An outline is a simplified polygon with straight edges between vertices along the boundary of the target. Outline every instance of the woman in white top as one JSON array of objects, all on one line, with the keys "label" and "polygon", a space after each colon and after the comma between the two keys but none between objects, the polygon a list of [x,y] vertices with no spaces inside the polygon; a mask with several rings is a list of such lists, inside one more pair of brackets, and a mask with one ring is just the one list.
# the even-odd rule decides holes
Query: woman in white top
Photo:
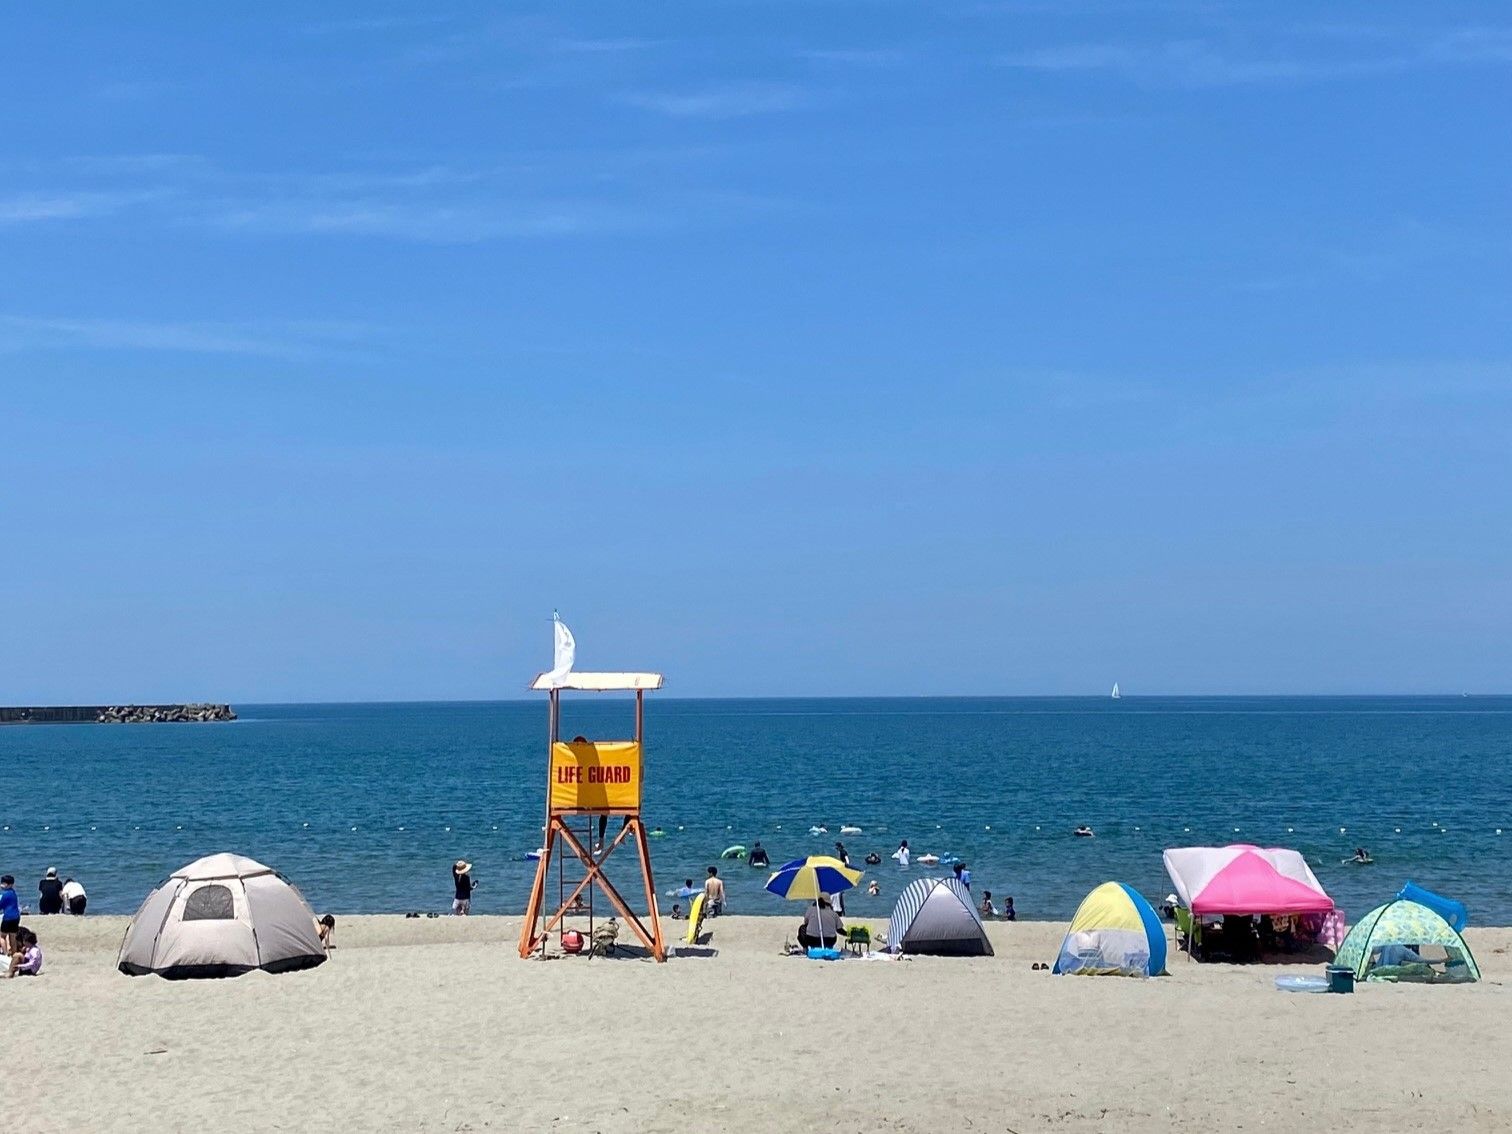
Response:
[{"label": "woman in white top", "polygon": [[900,841],[900,847],[893,853],[892,858],[898,861],[899,865],[906,868],[909,864],[910,858],[910,850],[906,839]]},{"label": "woman in white top", "polygon": [[82,885],[71,877],[66,879],[61,890],[61,897],[64,903],[64,913],[82,916],[85,912],[87,901],[87,896]]}]

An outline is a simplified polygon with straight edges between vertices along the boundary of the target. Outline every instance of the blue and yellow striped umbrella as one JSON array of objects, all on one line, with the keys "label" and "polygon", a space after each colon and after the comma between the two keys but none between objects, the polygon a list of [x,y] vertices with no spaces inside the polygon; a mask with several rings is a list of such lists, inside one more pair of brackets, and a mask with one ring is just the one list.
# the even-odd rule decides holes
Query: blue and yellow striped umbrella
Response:
[{"label": "blue and yellow striped umbrella", "polygon": [[784,864],[771,875],[765,887],[767,891],[790,900],[816,901],[821,894],[832,894],[852,888],[858,884],[863,872],[845,866],[837,859],[827,856],[810,856]]}]

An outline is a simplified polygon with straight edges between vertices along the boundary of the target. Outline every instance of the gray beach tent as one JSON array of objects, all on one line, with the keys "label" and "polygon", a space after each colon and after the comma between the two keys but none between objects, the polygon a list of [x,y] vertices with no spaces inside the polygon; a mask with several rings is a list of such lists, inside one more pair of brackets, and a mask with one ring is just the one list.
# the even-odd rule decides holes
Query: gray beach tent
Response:
[{"label": "gray beach tent", "polygon": [[887,931],[888,949],[895,952],[949,956],[992,956],[993,949],[974,906],[970,890],[955,877],[918,879],[907,886],[896,903]]},{"label": "gray beach tent", "polygon": [[311,967],[326,961],[326,952],[316,929],[313,912],[297,889],[271,868],[241,855],[222,853],[202,858],[181,868],[146,898],[128,927],[118,958],[118,970],[129,975],[155,974],[171,979],[235,976],[258,969],[273,973]]}]

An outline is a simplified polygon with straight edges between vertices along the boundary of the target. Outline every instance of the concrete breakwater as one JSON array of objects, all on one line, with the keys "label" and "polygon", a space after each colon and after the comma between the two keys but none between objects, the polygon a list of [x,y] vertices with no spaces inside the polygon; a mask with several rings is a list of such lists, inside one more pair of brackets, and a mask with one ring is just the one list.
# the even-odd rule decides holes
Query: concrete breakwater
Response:
[{"label": "concrete breakwater", "polygon": [[236,714],[229,704],[192,703],[170,705],[62,706],[18,707],[0,707],[0,724],[56,723],[189,723],[231,721],[236,719]]}]

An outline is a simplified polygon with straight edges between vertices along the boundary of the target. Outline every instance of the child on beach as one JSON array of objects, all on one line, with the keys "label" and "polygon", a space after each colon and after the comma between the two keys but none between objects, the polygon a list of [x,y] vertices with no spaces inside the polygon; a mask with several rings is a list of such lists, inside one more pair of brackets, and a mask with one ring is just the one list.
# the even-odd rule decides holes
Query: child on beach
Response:
[{"label": "child on beach", "polygon": [[709,917],[719,916],[722,912],[725,899],[725,890],[723,881],[718,877],[718,867],[710,866],[707,870],[708,876],[704,886],[705,909],[704,916]]},{"label": "child on beach", "polygon": [[995,917],[997,913],[996,908],[992,900],[992,894],[990,890],[985,890],[979,908],[979,914],[983,919]]},{"label": "child on beach", "polygon": [[14,954],[18,948],[17,935],[20,925],[20,904],[14,888],[14,879],[12,875],[7,874],[0,877],[0,947],[8,954]]},{"label": "child on beach", "polygon": [[316,920],[317,931],[320,942],[328,953],[333,947],[333,937],[335,925],[334,915],[326,914]]},{"label": "child on beach", "polygon": [[28,930],[21,930],[18,934],[18,948],[12,951],[6,975],[7,979],[20,975],[31,976],[40,974],[43,958],[36,934]]}]

